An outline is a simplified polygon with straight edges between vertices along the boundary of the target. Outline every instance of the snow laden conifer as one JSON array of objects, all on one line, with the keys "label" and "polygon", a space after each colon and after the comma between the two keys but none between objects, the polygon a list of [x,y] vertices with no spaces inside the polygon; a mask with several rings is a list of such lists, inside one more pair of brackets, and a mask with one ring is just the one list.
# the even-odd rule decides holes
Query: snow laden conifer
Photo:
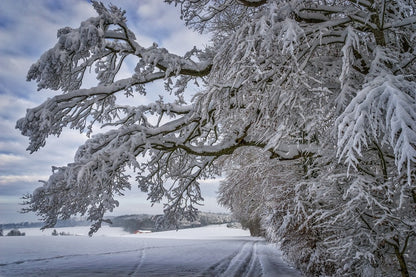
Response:
[{"label": "snow laden conifer", "polygon": [[[183,22],[198,31],[212,33],[212,42],[204,49],[191,49],[185,56],[178,56],[157,45],[142,45],[127,25],[124,10],[93,1],[97,16],[82,22],[79,28],[64,28],[58,31],[58,42],[29,69],[28,80],[37,80],[39,89],[47,88],[62,91],[37,107],[28,110],[26,116],[17,122],[17,128],[30,139],[28,150],[34,152],[44,146],[49,135],[59,135],[64,128],[71,128],[93,135],[78,150],[73,162],[63,167],[54,167],[51,177],[26,198],[27,211],[33,211],[44,217],[46,227],[52,227],[58,218],[67,218],[77,213],[85,215],[93,222],[91,233],[100,227],[104,214],[119,206],[115,197],[132,186],[126,168],[133,168],[139,188],[147,193],[150,202],[165,202],[165,219],[172,223],[183,217],[194,218],[203,199],[198,181],[225,173],[219,197],[220,202],[248,222],[256,222],[267,238],[280,241],[288,258],[308,275],[409,276],[416,273],[416,184],[416,49],[416,5],[413,0],[305,1],[243,0],[166,0],[181,10]],[[152,93],[145,85],[156,80],[165,81],[166,92],[174,96],[172,101],[161,98],[151,103],[136,106],[121,104],[120,99]],[[134,58],[137,64],[128,78],[121,78],[119,72],[125,62]],[[82,88],[86,70],[93,68],[97,78],[96,86]],[[190,99],[186,87],[195,82],[201,85],[199,92]],[[107,126],[108,132],[92,134],[92,126]]]}]

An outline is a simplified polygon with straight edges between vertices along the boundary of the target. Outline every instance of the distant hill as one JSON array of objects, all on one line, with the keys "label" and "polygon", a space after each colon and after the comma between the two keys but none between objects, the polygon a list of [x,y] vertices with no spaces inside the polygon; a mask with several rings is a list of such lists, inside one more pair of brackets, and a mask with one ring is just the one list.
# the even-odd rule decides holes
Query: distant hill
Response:
[{"label": "distant hill", "polygon": [[132,233],[136,232],[138,230],[146,230],[154,232],[157,231],[163,231],[175,229],[179,229],[199,227],[215,224],[219,224],[230,223],[235,221],[230,214],[214,213],[200,212],[196,221],[189,221],[183,220],[179,222],[178,226],[166,226],[158,224],[163,216],[161,215],[148,215],[144,214],[136,215],[127,215],[110,218],[113,223],[109,226],[116,227],[122,227],[126,231]]},{"label": "distant hill", "polygon": [[[22,222],[18,223],[12,223],[0,224],[0,228],[3,229],[8,229],[29,228],[40,228],[45,224],[42,222]],[[60,227],[68,227],[83,226],[87,226],[91,224],[91,222],[84,220],[73,218],[74,219],[62,220],[58,220],[57,224],[53,227],[59,228]]]},{"label": "distant hill", "polygon": [[[204,212],[200,212],[196,221],[191,222],[184,220],[179,222],[178,226],[165,226],[158,224],[163,215],[157,215],[139,214],[116,216],[106,217],[111,220],[112,224],[108,224],[112,227],[121,227],[126,231],[132,233],[138,230],[146,230],[154,232],[157,231],[163,231],[175,229],[180,229],[198,227],[215,224],[221,224],[235,222],[235,221],[230,214]],[[6,230],[7,229],[36,228],[41,228],[44,224],[41,222],[23,222],[19,223],[14,223],[0,224],[0,229]],[[82,219],[72,218],[74,219],[63,220],[59,220],[55,226],[56,228],[63,227],[88,226],[92,223]]]}]

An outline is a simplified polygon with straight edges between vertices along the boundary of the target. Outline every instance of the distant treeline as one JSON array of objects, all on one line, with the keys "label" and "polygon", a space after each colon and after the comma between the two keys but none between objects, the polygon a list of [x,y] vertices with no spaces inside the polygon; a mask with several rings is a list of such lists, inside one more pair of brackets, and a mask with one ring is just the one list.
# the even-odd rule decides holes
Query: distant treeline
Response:
[{"label": "distant treeline", "polygon": [[[19,223],[12,223],[0,224],[0,229],[9,229],[28,228],[39,228],[43,226],[45,224],[42,222],[23,222]],[[91,224],[91,222],[84,220],[73,218],[74,219],[62,220],[58,220],[58,221],[54,227],[58,228],[63,227],[64,227],[87,226]]]},{"label": "distant treeline", "polygon": [[136,215],[127,215],[111,218],[112,224],[109,226],[116,227],[121,227],[128,232],[133,233],[139,230],[143,230],[155,232],[156,231],[163,231],[175,229],[179,229],[199,227],[215,224],[219,224],[230,223],[235,221],[230,214],[215,213],[211,213],[201,212],[195,221],[188,221],[184,220],[179,222],[177,226],[166,226],[162,224],[158,224],[161,222],[162,215],[148,215],[144,214]]},{"label": "distant treeline", "polygon": [[[230,214],[216,213],[201,212],[195,221],[190,222],[185,220],[179,222],[177,226],[167,226],[160,224],[163,215],[153,215],[143,214],[127,215],[112,217],[107,217],[112,221],[111,227],[121,227],[126,231],[132,233],[136,232],[138,230],[146,230],[154,232],[157,231],[163,231],[175,229],[180,229],[198,227],[214,224],[219,224],[230,223],[235,221]],[[14,223],[0,224],[0,230],[27,228],[41,228],[44,224],[41,222],[23,222],[19,223]],[[91,223],[90,221],[74,218],[73,219],[63,220],[58,220],[57,224],[53,227],[57,228],[64,227],[89,226]]]}]

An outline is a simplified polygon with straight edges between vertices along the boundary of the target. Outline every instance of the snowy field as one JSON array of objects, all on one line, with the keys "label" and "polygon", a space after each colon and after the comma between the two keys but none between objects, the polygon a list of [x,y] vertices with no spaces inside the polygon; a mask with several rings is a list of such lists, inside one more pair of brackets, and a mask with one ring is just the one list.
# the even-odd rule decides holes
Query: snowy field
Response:
[{"label": "snowy field", "polygon": [[43,232],[35,228],[20,229],[27,234],[23,237],[0,237],[0,276],[156,276],[290,276],[301,276],[298,272],[282,261],[280,252],[276,245],[270,244],[261,239],[250,237],[247,231],[228,228],[224,225],[215,225],[205,227],[172,231],[131,235],[118,228],[103,227],[94,237],[87,237],[88,227],[55,228],[59,232],[74,234],[71,236],[51,236],[52,229]]}]

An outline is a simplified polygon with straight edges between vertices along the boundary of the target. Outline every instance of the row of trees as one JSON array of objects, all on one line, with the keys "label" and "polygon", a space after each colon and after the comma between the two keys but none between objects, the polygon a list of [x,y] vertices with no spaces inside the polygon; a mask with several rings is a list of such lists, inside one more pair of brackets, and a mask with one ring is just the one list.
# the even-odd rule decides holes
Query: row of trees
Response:
[{"label": "row of trees", "polygon": [[[79,213],[94,221],[91,232],[95,232],[102,224],[104,213],[118,206],[115,196],[132,187],[126,168],[134,168],[140,190],[147,192],[150,202],[165,201],[165,220],[175,223],[183,217],[194,219],[202,199],[198,180],[224,173],[226,177],[221,186],[219,198],[254,234],[281,241],[284,252],[302,271],[309,275],[408,276],[416,273],[416,74],[416,3],[412,0],[287,0],[165,0],[180,8],[184,22],[196,31],[212,33],[212,43],[203,50],[193,49],[181,57],[155,45],[147,48],[139,43],[127,25],[124,10],[93,1],[98,16],[85,20],[76,30],[68,27],[58,31],[58,43],[29,68],[28,79],[37,81],[39,89],[47,88],[63,91],[39,106],[28,110],[26,116],[17,122],[17,129],[30,138],[29,151],[36,151],[44,145],[49,135],[59,135],[65,126],[90,133],[93,125],[112,127],[110,131],[94,135],[79,148],[73,162],[63,167],[54,167],[51,177],[31,194],[26,196],[27,211],[33,211],[44,217],[45,227],[52,227],[58,220]],[[132,106],[120,104],[119,99],[147,93],[146,84],[157,80],[164,80],[166,89],[175,99],[169,102],[162,98],[147,105]],[[129,78],[121,79],[117,74],[127,58],[136,59],[137,64]],[[85,72],[94,66],[98,83],[92,88],[81,88]],[[200,84],[200,92],[188,101],[187,86],[194,83]]]},{"label": "row of trees", "polygon": [[178,229],[191,228],[200,227],[208,225],[230,223],[234,221],[230,215],[228,214],[211,213],[199,212],[195,220],[193,221],[182,220],[177,222],[174,227],[170,225],[166,226],[163,221],[163,215],[148,215],[144,214],[136,215],[128,215],[118,216],[111,219],[112,222],[111,227],[122,227],[126,232],[134,233],[139,230],[146,230],[154,232]]},{"label": "row of trees", "polygon": [[[26,235],[25,232],[21,232],[21,231],[17,229],[13,229],[9,231],[6,235],[7,236],[24,236]],[[3,236],[3,231],[4,230],[0,229],[0,236]]]}]

